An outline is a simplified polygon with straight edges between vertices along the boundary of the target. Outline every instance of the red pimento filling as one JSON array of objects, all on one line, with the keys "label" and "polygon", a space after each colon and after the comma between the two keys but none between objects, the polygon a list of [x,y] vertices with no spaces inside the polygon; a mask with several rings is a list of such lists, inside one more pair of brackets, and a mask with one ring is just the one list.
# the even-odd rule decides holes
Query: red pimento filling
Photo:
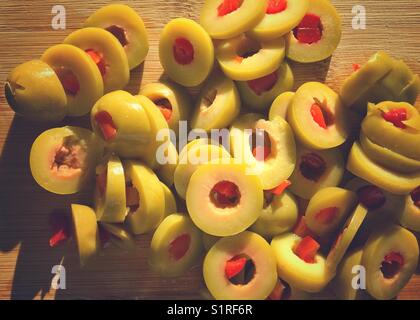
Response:
[{"label": "red pimento filling", "polygon": [[177,38],[174,43],[173,48],[173,54],[175,59],[177,63],[183,65],[187,65],[191,63],[194,59],[194,48],[192,44],[188,39],[184,38]]},{"label": "red pimento filling", "polygon": [[267,299],[268,300],[289,300],[291,295],[291,289],[288,283],[284,281],[279,279],[275,287],[272,292]]},{"label": "red pimento filling", "polygon": [[356,72],[361,69],[361,65],[359,64],[353,64],[352,67],[353,67],[353,71]]},{"label": "red pimento filling", "polygon": [[264,92],[268,92],[269,91],[274,87],[278,80],[278,77],[277,72],[273,72],[273,73],[258,79],[248,81],[247,83],[250,89],[255,92],[255,94],[259,96],[263,94]]},{"label": "red pimento filling", "polygon": [[111,27],[106,28],[107,31],[114,35],[114,37],[116,37],[122,46],[125,47],[129,43],[125,29],[116,25],[109,26]]},{"label": "red pimento filling", "polygon": [[185,256],[190,246],[191,240],[191,238],[189,234],[182,234],[176,238],[170,243],[168,251],[171,257],[176,261],[178,261]]},{"label": "red pimento filling", "polygon": [[244,254],[234,256],[231,260],[226,261],[225,268],[225,276],[232,284],[237,285],[246,285],[252,280],[255,275],[255,265],[252,259],[248,257],[248,256]]},{"label": "red pimento filling", "polygon": [[49,244],[52,248],[57,246],[66,241],[71,237],[71,225],[70,220],[67,214],[60,211],[56,211],[58,212],[53,212],[50,216],[50,225],[52,229],[53,234],[49,240]]},{"label": "red pimento filling", "polygon": [[415,206],[418,206],[416,207],[420,208],[420,186],[418,187],[412,191],[410,195],[411,195],[411,198]]},{"label": "red pimento filling", "polygon": [[288,180],[286,180],[283,182],[278,186],[268,191],[271,193],[277,196],[281,195],[292,183]]},{"label": "red pimento filling", "polygon": [[62,67],[55,69],[56,73],[66,93],[66,94],[74,96],[77,95],[80,90],[80,85],[77,76],[70,70],[66,68]]},{"label": "red pimento filling", "polygon": [[235,11],[241,7],[243,0],[223,0],[223,2],[219,5],[217,9],[219,18],[220,17],[222,17],[231,13]]},{"label": "red pimento filling", "polygon": [[299,42],[309,44],[316,43],[322,38],[323,28],[320,17],[314,14],[308,13],[310,14],[306,14],[300,23],[293,31],[294,36]]},{"label": "red pimento filling", "polygon": [[266,12],[268,14],[274,14],[282,12],[287,9],[287,0],[269,0],[268,2],[268,6]]},{"label": "red pimento filling", "polygon": [[241,195],[238,186],[232,182],[228,181],[221,181],[214,186],[210,192],[210,198],[216,207],[224,209],[234,207],[239,204]]},{"label": "red pimento filling", "polygon": [[302,238],[306,237],[307,236],[312,235],[312,231],[307,227],[305,220],[305,216],[303,215],[299,215],[297,224],[296,225],[293,230],[293,233],[297,235]]},{"label": "red pimento filling", "polygon": [[386,112],[382,112],[382,118],[391,123],[396,127],[398,128],[405,129],[407,126],[402,122],[408,120],[408,117],[407,110],[403,108],[396,108]]},{"label": "red pimento filling", "polygon": [[322,157],[315,153],[307,153],[301,157],[301,161],[299,167],[302,176],[309,180],[316,182],[322,177],[325,172],[327,168],[326,161]]},{"label": "red pimento filling", "polygon": [[367,208],[367,209],[372,210],[378,209],[385,205],[386,201],[386,197],[381,189],[373,185],[367,185],[362,187],[357,190],[357,194],[359,199],[359,202]]},{"label": "red pimento filling", "polygon": [[86,52],[92,59],[97,66],[103,78],[105,76],[106,72],[106,66],[104,58],[102,53],[96,51],[92,49],[87,49]]},{"label": "red pimento filling", "polygon": [[117,129],[113,121],[111,116],[108,112],[104,111],[99,111],[95,116],[95,120],[97,124],[101,131],[103,137],[105,141],[109,141],[115,139],[117,134]]},{"label": "red pimento filling", "polygon": [[266,161],[269,156],[270,156],[271,152],[271,140],[269,134],[264,130],[258,129],[254,131],[250,137],[250,145],[252,153],[255,159],[259,161]]},{"label": "red pimento filling", "polygon": [[155,101],[154,102],[161,112],[167,122],[170,121],[173,111],[172,106],[169,100],[165,98],[164,99],[160,99]]},{"label": "red pimento filling", "polygon": [[126,205],[130,210],[130,212],[136,212],[139,207],[140,200],[138,191],[133,185],[130,181],[126,183]]},{"label": "red pimento filling", "polygon": [[334,124],[335,120],[334,116],[331,111],[327,108],[325,101],[324,103],[315,98],[314,99],[315,103],[311,105],[310,111],[314,122],[316,122],[321,128],[326,129],[330,126]]},{"label": "red pimento filling", "polygon": [[315,257],[320,247],[319,243],[316,241],[310,236],[307,236],[301,240],[296,247],[295,246],[294,252],[299,258],[308,263],[314,263],[316,262]]},{"label": "red pimento filling", "polygon": [[315,216],[315,219],[320,223],[326,225],[331,224],[336,218],[339,212],[339,208],[335,207],[331,207],[320,210]]},{"label": "red pimento filling", "polygon": [[399,253],[395,252],[391,252],[385,256],[380,268],[381,271],[385,279],[391,279],[398,274],[401,269],[404,265],[404,257]]},{"label": "red pimento filling", "polygon": [[234,277],[240,273],[245,267],[246,261],[248,260],[244,257],[240,256],[236,256],[226,262],[225,269],[225,274],[228,279],[230,279]]}]

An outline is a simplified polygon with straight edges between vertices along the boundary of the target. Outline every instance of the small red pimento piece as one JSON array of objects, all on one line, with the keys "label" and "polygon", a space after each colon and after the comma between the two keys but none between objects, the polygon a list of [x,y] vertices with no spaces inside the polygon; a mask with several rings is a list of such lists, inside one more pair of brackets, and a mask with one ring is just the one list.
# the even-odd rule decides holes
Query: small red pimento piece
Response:
[{"label": "small red pimento piece", "polygon": [[280,195],[292,184],[289,180],[285,180],[278,186],[268,191],[275,195],[279,196]]},{"label": "small red pimento piece", "polygon": [[269,0],[268,6],[266,12],[268,14],[274,14],[279,13],[287,9],[287,0]]},{"label": "small red pimento piece", "polygon": [[361,66],[360,64],[353,64],[352,67],[353,67],[353,71],[356,72],[359,70],[360,70]]},{"label": "small red pimento piece", "polygon": [[382,112],[382,116],[386,121],[391,122],[394,126],[403,129],[405,129],[407,126],[402,122],[408,120],[407,110],[403,108],[397,108],[391,110],[387,112]]},{"label": "small red pimento piece", "polygon": [[322,224],[326,225],[332,223],[336,218],[339,212],[339,208],[335,207],[331,207],[320,210],[317,214],[316,213],[315,219]]},{"label": "small red pimento piece", "polygon": [[327,129],[327,126],[322,109],[318,104],[314,103],[311,107],[310,111],[313,119],[321,128],[326,129]]},{"label": "small red pimento piece", "polygon": [[182,257],[184,257],[188,250],[190,246],[191,238],[189,234],[182,234],[176,238],[171,242],[169,246],[169,250],[168,250],[170,255],[175,261],[179,261]]},{"label": "small red pimento piece", "polygon": [[274,72],[266,76],[262,77],[258,79],[248,81],[247,83],[250,89],[255,92],[255,94],[259,96],[263,94],[263,93],[271,90],[277,82],[278,78],[277,72]]},{"label": "small red pimento piece", "polygon": [[108,112],[104,111],[100,111],[102,112],[98,112],[95,116],[95,120],[101,130],[104,139],[107,141],[113,140],[116,137],[117,131],[115,124],[114,124],[111,116]]},{"label": "small red pimento piece", "polygon": [[306,237],[307,236],[313,236],[313,234],[311,230],[307,227],[305,220],[305,216],[303,215],[299,215],[297,224],[296,225],[293,230],[293,233],[297,235],[302,238]]},{"label": "small red pimento piece", "polygon": [[225,274],[228,279],[231,279],[240,273],[245,267],[247,260],[245,257],[236,256],[226,262],[225,269]]},{"label": "small red pimento piece", "polygon": [[161,99],[157,101],[154,102],[159,109],[167,122],[170,121],[172,114],[173,111],[172,106],[168,100],[166,99]]},{"label": "small red pimento piece", "polygon": [[244,58],[240,56],[236,56],[235,59],[236,62],[238,63],[242,63],[244,59]]},{"label": "small red pimento piece", "polygon": [[80,89],[80,85],[78,79],[74,73],[70,70],[62,68],[61,68],[57,70],[56,69],[56,73],[66,93],[66,94],[76,96]]},{"label": "small red pimento piece", "polygon": [[106,66],[105,61],[102,54],[92,49],[87,49],[86,52],[92,59],[97,66],[102,76],[104,76],[106,73]]},{"label": "small red pimento piece", "polygon": [[50,217],[50,224],[53,231],[53,234],[49,240],[49,245],[53,248],[66,241],[71,237],[71,224],[68,217],[65,213],[61,212],[54,212]]},{"label": "small red pimento piece", "polygon": [[392,278],[399,272],[401,268],[404,264],[404,257],[399,253],[395,252],[391,252],[385,256],[380,268],[384,277],[387,279],[391,279]]},{"label": "small red pimento piece", "polygon": [[223,0],[223,2],[219,5],[217,9],[219,18],[220,17],[222,17],[235,11],[241,6],[242,2],[242,0]]},{"label": "small red pimento piece", "polygon": [[310,14],[306,14],[300,23],[293,31],[295,37],[299,42],[309,44],[315,43],[319,41],[322,37],[322,33],[323,29],[321,22],[320,17],[314,14],[308,13]]},{"label": "small red pimento piece", "polygon": [[252,149],[252,153],[255,159],[259,161],[265,161],[270,154],[270,148],[266,146],[257,146]]},{"label": "small red pimento piece", "polygon": [[308,263],[315,263],[315,257],[320,247],[319,243],[316,241],[310,236],[307,236],[301,240],[297,246],[294,251],[297,256],[303,260]]},{"label": "small red pimento piece", "polygon": [[187,65],[191,63],[194,59],[194,48],[192,44],[188,39],[184,38],[177,38],[173,46],[173,52],[176,62],[182,65]]}]

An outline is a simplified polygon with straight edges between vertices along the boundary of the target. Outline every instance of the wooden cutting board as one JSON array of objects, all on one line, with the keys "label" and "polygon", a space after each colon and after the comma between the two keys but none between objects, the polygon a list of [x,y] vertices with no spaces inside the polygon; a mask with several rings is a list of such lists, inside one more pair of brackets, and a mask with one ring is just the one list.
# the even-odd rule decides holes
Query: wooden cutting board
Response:
[{"label": "wooden cutting board", "polygon": [[[36,136],[48,127],[35,125],[14,117],[1,91],[0,101],[0,299],[23,299],[42,298],[53,299],[132,298],[145,299],[168,298],[178,299],[187,298],[200,298],[199,291],[202,287],[201,270],[197,267],[185,276],[175,280],[164,280],[150,272],[147,265],[147,253],[150,236],[138,238],[138,249],[134,254],[128,255],[114,250],[110,251],[88,270],[80,270],[76,265],[72,244],[51,250],[48,245],[49,236],[48,217],[53,212],[63,210],[73,203],[89,204],[92,197],[88,194],[62,197],[47,193],[35,184],[30,174],[28,163],[28,156],[31,145]],[[362,63],[377,50],[384,49],[404,60],[419,75],[420,33],[418,26],[420,19],[420,1],[400,0],[377,1],[373,0],[333,0],[342,17],[343,37],[339,47],[330,61],[309,65],[292,65],[296,78],[296,87],[306,81],[324,81],[337,91],[343,80],[352,70],[352,63]],[[72,31],[80,27],[85,19],[93,12],[110,1],[52,0],[38,1],[0,1],[0,85],[4,86],[4,80],[11,69],[22,62],[39,57],[49,46],[59,43]],[[158,44],[160,29],[171,19],[181,17],[197,19],[202,2],[197,0],[173,1],[138,0],[126,2],[142,16],[147,27],[151,48],[145,64],[132,72],[132,81],[126,90],[137,94],[140,85],[155,81],[161,76],[162,70],[158,57]],[[50,289],[52,277],[51,268],[62,261],[65,254],[64,264],[66,271],[67,289],[57,291]],[[62,4],[66,9],[67,30],[56,31],[51,28],[52,6]],[[367,30],[353,30],[351,23],[353,16],[352,11],[353,5],[364,5],[367,12]],[[420,299],[420,276],[415,276],[400,295],[400,299]],[[67,119],[63,124],[89,125],[85,119]]]}]

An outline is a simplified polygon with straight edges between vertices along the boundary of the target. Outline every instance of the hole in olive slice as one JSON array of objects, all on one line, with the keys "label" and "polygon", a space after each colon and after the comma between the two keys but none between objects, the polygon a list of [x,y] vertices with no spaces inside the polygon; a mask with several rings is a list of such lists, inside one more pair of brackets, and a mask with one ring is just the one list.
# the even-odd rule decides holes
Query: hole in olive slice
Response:
[{"label": "hole in olive slice", "polygon": [[266,161],[267,159],[270,155],[272,150],[271,144],[271,140],[269,135],[265,130],[259,129],[255,129],[252,133],[249,138],[249,144],[253,155],[256,160],[261,161]]},{"label": "hole in olive slice", "polygon": [[255,264],[249,256],[245,254],[240,254],[235,256],[226,262],[225,267],[225,275],[232,284],[237,285],[247,285],[255,276],[256,269]]},{"label": "hole in olive slice", "polygon": [[134,212],[138,210],[140,203],[139,193],[138,191],[133,185],[131,181],[126,182],[126,205],[129,209],[129,212]]},{"label": "hole in olive slice", "polygon": [[155,104],[159,109],[164,117],[166,121],[170,121],[171,117],[172,117],[173,109],[172,105],[168,99],[164,98],[156,100],[153,101]]},{"label": "hole in olive slice", "polygon": [[269,0],[268,5],[266,12],[268,14],[274,14],[282,12],[287,9],[287,0]]},{"label": "hole in olive slice", "polygon": [[221,4],[220,4],[217,9],[219,18],[220,17],[222,17],[231,13],[235,11],[240,8],[243,2],[243,0],[223,0]]},{"label": "hole in olive slice", "polygon": [[246,39],[240,43],[237,49],[237,56],[242,59],[245,59],[253,56],[258,53],[261,49],[261,47],[260,43],[251,39]]},{"label": "hole in olive slice", "polygon": [[208,108],[213,105],[214,102],[217,96],[218,92],[216,89],[212,89],[214,90],[210,90],[206,95],[205,94],[201,101],[201,108]]},{"label": "hole in olive slice", "polygon": [[384,206],[386,202],[386,198],[382,190],[376,186],[372,185],[367,185],[362,187],[357,190],[357,194],[359,199],[359,202],[367,208],[371,210],[379,209],[380,208]]},{"label": "hole in olive slice", "polygon": [[304,17],[300,23],[293,31],[294,37],[301,43],[310,44],[318,42],[322,38],[323,28],[320,17],[314,14],[308,13]]},{"label": "hole in olive slice", "polygon": [[185,256],[186,252],[187,253],[190,246],[191,238],[189,234],[182,234],[174,239],[170,244],[168,250],[171,257],[176,261],[178,261]]},{"label": "hole in olive slice", "polygon": [[221,181],[214,186],[210,192],[210,198],[213,203],[216,207],[224,209],[225,208],[230,208],[234,207],[238,205],[240,201],[241,194],[238,187],[235,183],[228,181]]},{"label": "hole in olive slice", "polygon": [[418,206],[416,207],[420,208],[420,186],[418,187],[412,191],[410,195],[411,195],[411,198],[415,206]]},{"label": "hole in olive slice", "polygon": [[258,79],[248,81],[247,83],[249,87],[255,94],[259,96],[266,92],[270,91],[275,85],[277,83],[278,79],[277,71],[265,76]]},{"label": "hole in olive slice", "polygon": [[128,39],[127,34],[124,28],[121,27],[116,25],[112,25],[105,29],[109,32],[114,35],[115,39],[116,37],[120,43],[123,47],[127,46],[129,43]]},{"label": "hole in olive slice", "polygon": [[51,170],[55,172],[59,176],[70,176],[79,172],[84,166],[85,161],[87,153],[86,148],[81,141],[73,136],[69,136],[64,138],[62,143],[55,151],[51,165]]},{"label": "hole in olive slice", "polygon": [[59,67],[54,70],[56,73],[66,93],[66,94],[74,96],[77,95],[80,90],[80,85],[77,77],[73,72],[73,71],[67,68],[63,67]]},{"label": "hole in olive slice", "polygon": [[403,266],[404,264],[404,260],[403,256],[399,253],[395,252],[391,252],[385,256],[380,268],[384,278],[389,279],[391,279],[395,277],[399,272]]},{"label": "hole in olive slice", "polygon": [[184,38],[177,38],[174,43],[173,46],[173,54],[175,59],[177,63],[183,65],[187,65],[191,63],[194,59],[194,48],[192,44],[188,39]]},{"label": "hole in olive slice", "polygon": [[299,167],[302,176],[309,180],[316,182],[322,177],[325,172],[327,168],[326,161],[322,157],[315,153],[308,153],[301,156],[301,161]]}]

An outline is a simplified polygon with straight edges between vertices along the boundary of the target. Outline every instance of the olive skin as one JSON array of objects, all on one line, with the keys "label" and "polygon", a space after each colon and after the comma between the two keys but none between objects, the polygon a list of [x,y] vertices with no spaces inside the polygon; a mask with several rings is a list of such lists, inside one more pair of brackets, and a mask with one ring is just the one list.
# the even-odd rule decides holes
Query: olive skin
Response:
[{"label": "olive skin", "polygon": [[53,69],[47,64],[39,60],[33,60],[24,63],[13,69],[6,80],[5,89],[5,96],[10,107],[19,115],[28,120],[39,122],[46,122],[57,123],[63,120],[67,113],[67,98],[63,87],[59,79]]}]

